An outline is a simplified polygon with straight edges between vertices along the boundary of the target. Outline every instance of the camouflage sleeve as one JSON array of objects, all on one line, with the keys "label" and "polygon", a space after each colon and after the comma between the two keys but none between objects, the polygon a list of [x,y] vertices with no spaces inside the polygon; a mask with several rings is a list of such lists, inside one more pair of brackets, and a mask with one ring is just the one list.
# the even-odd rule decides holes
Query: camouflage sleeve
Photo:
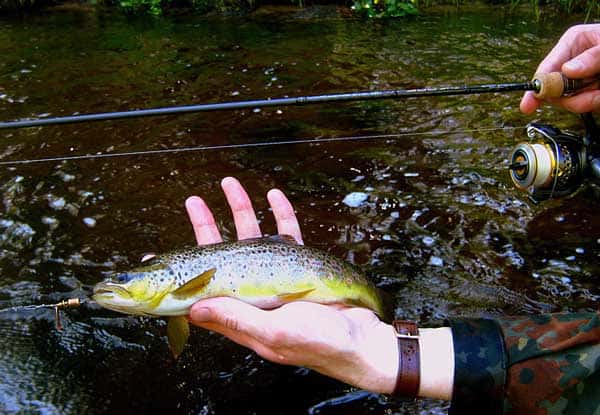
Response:
[{"label": "camouflage sleeve", "polygon": [[467,414],[477,408],[477,413],[515,415],[600,414],[600,315],[596,313],[569,313],[514,317],[503,317],[495,320],[485,319],[451,319],[449,323],[452,329],[455,354],[455,379],[450,414]]},{"label": "camouflage sleeve", "polygon": [[534,316],[510,317],[497,319],[503,332],[508,366],[504,413],[508,415],[524,414],[539,415],[567,414],[572,415],[600,413],[600,316],[596,313],[571,313],[567,314],[550,314]]},{"label": "camouflage sleeve", "polygon": [[506,374],[506,355],[500,327],[495,320],[487,319],[465,319],[455,318],[448,321],[452,330],[455,360],[454,380],[452,400],[449,412],[450,415],[458,415],[474,413],[489,415],[502,415]]}]

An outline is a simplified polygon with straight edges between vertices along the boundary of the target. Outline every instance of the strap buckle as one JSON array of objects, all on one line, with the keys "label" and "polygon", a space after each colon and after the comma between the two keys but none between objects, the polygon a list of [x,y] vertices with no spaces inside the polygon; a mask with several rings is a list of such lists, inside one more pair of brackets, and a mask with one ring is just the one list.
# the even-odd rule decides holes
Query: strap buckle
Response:
[{"label": "strap buckle", "polygon": [[401,334],[397,332],[396,333],[396,337],[399,339],[412,339],[419,340],[419,336],[418,335],[406,334]]}]

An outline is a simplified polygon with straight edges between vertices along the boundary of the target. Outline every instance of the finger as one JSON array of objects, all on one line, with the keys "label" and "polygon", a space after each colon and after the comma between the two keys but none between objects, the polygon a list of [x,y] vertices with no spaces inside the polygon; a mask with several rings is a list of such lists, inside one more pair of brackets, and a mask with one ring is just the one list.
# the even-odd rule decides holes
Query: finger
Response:
[{"label": "finger", "polygon": [[582,113],[596,111],[600,111],[600,90],[591,90],[589,91],[585,91],[571,97],[562,98],[553,102],[572,112],[578,113]]},{"label": "finger", "polygon": [[280,311],[280,309],[267,311],[258,308],[233,298],[225,297],[219,297],[200,301],[193,306],[190,312],[189,320],[195,325],[217,332],[246,347],[250,348],[266,359],[282,364],[296,364],[287,353],[281,350],[289,335],[288,331],[289,321]]},{"label": "finger", "polygon": [[530,114],[540,107],[541,101],[536,99],[531,91],[527,91],[524,95],[520,103],[520,110],[525,114]]},{"label": "finger", "polygon": [[[535,73],[548,73],[561,70],[560,69],[561,64],[570,58],[569,50],[565,45],[568,43],[559,41],[558,43],[538,66]],[[542,100],[537,99],[532,91],[527,91],[523,96],[520,103],[520,110],[525,114],[531,114],[542,105]]]},{"label": "finger", "polygon": [[263,310],[239,300],[227,297],[217,297],[199,301],[191,307],[189,319],[192,323],[197,325],[204,324],[211,324],[224,327],[223,334],[229,334],[237,333],[252,338],[261,343],[269,343],[272,335],[271,324],[267,312]]},{"label": "finger", "polygon": [[599,46],[591,47],[572,59],[566,62],[562,66],[562,72],[568,77],[578,79],[593,77],[597,76],[600,71],[600,44]]},{"label": "finger", "polygon": [[292,236],[299,244],[303,244],[303,242],[300,227],[296,216],[293,207],[285,195],[279,189],[272,189],[267,194],[267,198],[272,209],[276,221],[278,232],[279,234]]},{"label": "finger", "polygon": [[571,58],[570,49],[565,42],[559,42],[551,51],[542,61],[537,68],[536,73],[548,73],[558,71],[560,71],[562,64]]},{"label": "finger", "polygon": [[216,224],[213,216],[210,210],[204,201],[200,197],[194,196],[190,196],[185,202],[186,209],[194,231],[197,242],[200,245],[218,243],[222,241],[222,238]]},{"label": "finger", "polygon": [[238,239],[244,239],[260,237],[262,235],[258,223],[252,204],[246,192],[239,182],[235,178],[227,177],[222,180],[221,185],[231,209],[234,218]]},{"label": "finger", "polygon": [[560,71],[564,63],[566,62],[582,51],[588,46],[587,42],[582,43],[581,33],[587,29],[585,25],[581,26],[574,26],[567,30],[553,48],[542,61],[538,67],[536,73],[547,73],[555,71]]}]

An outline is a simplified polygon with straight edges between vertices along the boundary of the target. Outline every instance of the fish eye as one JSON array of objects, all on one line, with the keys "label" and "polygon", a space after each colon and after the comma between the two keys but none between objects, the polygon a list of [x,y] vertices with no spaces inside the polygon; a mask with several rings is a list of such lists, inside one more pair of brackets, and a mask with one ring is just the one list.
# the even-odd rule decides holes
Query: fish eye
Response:
[{"label": "fish eye", "polygon": [[116,276],[117,281],[120,283],[126,283],[130,281],[132,276],[128,273],[121,273]]}]

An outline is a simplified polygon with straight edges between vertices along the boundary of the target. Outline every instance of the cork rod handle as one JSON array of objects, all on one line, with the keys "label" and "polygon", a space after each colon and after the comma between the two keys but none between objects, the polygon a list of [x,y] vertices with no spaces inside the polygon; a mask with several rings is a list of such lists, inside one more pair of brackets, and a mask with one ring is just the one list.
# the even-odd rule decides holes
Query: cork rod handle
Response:
[{"label": "cork rod handle", "polygon": [[569,79],[560,72],[552,72],[550,73],[539,73],[534,75],[532,81],[536,89],[534,96],[538,99],[558,98],[572,94],[596,81],[596,79],[589,80],[579,79]]}]

